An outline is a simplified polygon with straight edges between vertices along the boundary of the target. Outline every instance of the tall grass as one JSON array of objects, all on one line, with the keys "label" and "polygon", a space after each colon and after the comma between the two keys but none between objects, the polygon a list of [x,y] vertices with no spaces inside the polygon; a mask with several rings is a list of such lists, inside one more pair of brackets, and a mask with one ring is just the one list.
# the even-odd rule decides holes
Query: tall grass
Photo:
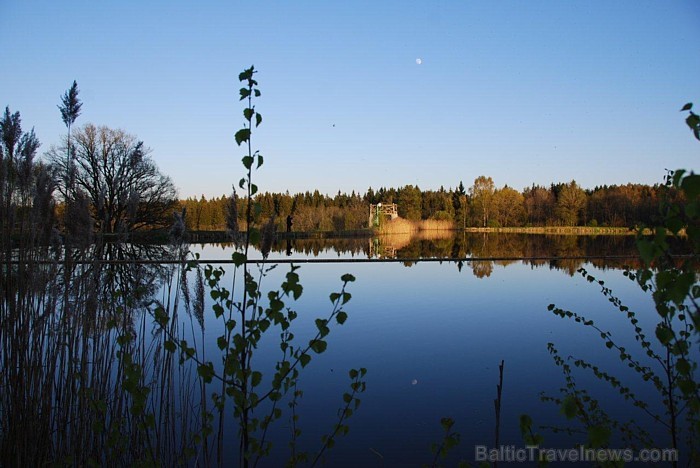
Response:
[{"label": "tall grass", "polygon": [[[162,336],[155,334],[148,308],[160,283],[165,282],[159,302],[164,303],[173,317],[170,333],[192,336],[198,320],[191,320],[193,330],[181,330],[184,320],[180,320],[183,282],[179,280],[180,265],[165,269],[157,265],[109,264],[109,260],[148,255],[143,250],[116,245],[71,250],[70,254],[38,247],[27,253],[15,248],[13,259],[3,259],[0,280],[1,295],[0,308],[0,466],[20,466],[113,464],[128,466],[147,460],[158,460],[165,464],[177,464],[190,456],[191,434],[200,431],[202,421],[200,417],[201,389],[191,365],[182,365],[162,348]],[[137,385],[146,394],[141,408],[133,393],[125,391],[128,385]],[[171,249],[160,247],[160,258],[171,255]],[[202,305],[188,308],[193,315]],[[198,346],[202,340],[190,340]]]},{"label": "tall grass", "polygon": [[455,229],[453,221],[441,220],[425,220],[413,221],[402,218],[394,218],[396,219],[384,221],[375,231],[379,234],[410,234],[422,231],[428,231],[451,230]]}]

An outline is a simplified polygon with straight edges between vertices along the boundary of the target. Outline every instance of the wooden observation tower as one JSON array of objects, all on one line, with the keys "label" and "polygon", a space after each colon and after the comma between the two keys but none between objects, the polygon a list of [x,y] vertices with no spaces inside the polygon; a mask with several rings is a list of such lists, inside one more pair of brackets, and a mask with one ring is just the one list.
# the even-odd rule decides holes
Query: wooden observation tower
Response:
[{"label": "wooden observation tower", "polygon": [[369,217],[369,227],[375,227],[379,226],[382,219],[388,218],[392,220],[398,217],[397,205],[393,203],[383,204],[382,202],[377,204],[370,204]]}]

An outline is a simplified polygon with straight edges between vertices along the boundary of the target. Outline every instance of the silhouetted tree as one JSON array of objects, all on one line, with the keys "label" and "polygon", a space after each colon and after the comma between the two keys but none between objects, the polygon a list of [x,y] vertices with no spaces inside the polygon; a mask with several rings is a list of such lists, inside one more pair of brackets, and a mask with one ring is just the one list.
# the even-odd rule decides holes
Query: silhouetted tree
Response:
[{"label": "silhouetted tree", "polygon": [[69,162],[68,166],[68,170],[65,176],[69,179],[67,184],[71,186],[74,181],[74,167],[71,155],[71,127],[79,115],[82,107],[82,103],[78,98],[79,91],[77,86],[77,82],[74,80],[71,87],[61,98],[61,102],[58,106],[61,113],[62,119],[67,128],[67,143],[66,148]]},{"label": "silhouetted tree", "polygon": [[[72,186],[64,180],[59,181],[59,191],[66,200],[74,199],[77,192],[83,192],[90,201],[91,212],[97,229],[103,233],[120,233],[141,229],[170,226],[172,213],[177,207],[177,192],[170,178],[162,174],[148,155],[149,150],[133,136],[121,131],[89,124],[76,131],[73,137],[74,152],[71,157],[75,163],[75,182]],[[70,162],[62,149],[53,148],[48,154],[50,162],[60,173],[68,170]]]},{"label": "silhouetted tree", "polygon": [[9,258],[11,240],[13,236],[20,248],[46,242],[54,225],[53,179],[44,165],[34,160],[40,144],[33,129],[26,133],[22,131],[20,112],[11,113],[7,106],[0,122],[0,242]]}]

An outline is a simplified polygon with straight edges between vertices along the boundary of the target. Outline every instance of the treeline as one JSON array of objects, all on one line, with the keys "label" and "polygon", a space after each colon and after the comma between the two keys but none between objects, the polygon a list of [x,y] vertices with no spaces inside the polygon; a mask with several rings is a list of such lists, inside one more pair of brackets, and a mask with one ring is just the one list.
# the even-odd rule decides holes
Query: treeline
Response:
[{"label": "treeline", "polygon": [[[317,189],[314,193],[308,192],[291,195],[287,193],[273,193],[267,192],[259,194],[255,197],[252,218],[255,225],[263,225],[274,215],[278,230],[285,230],[288,216],[292,217],[293,231],[335,231],[339,232],[367,228],[369,216],[369,206],[365,198],[355,193],[348,195],[339,193],[334,197],[321,194]],[[224,230],[227,226],[227,218],[232,211],[238,213],[238,225],[245,230],[247,203],[245,199],[235,197],[236,209],[231,211],[232,196],[224,196],[208,199],[203,196],[198,199],[190,198],[180,201],[181,206],[186,209],[186,225],[189,230]]]},{"label": "treeline", "polygon": [[[497,189],[491,177],[479,176],[467,190],[461,181],[455,189],[421,190],[418,186],[409,185],[399,188],[368,189],[363,195],[353,191],[350,195],[339,192],[334,196],[323,195],[318,191],[293,194],[264,192],[254,197],[258,207],[253,214],[254,223],[261,225],[274,216],[278,230],[286,229],[287,216],[291,216],[294,231],[344,231],[364,229],[369,226],[369,204],[396,203],[400,217],[413,221],[433,219],[451,221],[456,228],[477,227],[578,226],[625,227],[654,223],[662,195],[682,203],[677,193],[670,193],[666,186],[634,184],[603,186],[583,190],[575,181],[553,184],[547,187],[532,185],[521,192],[508,186]],[[189,198],[180,202],[187,212],[186,223],[190,230],[225,230],[232,197],[226,196],[210,199],[202,198]],[[243,228],[246,210],[245,200],[236,199],[239,226]]]}]

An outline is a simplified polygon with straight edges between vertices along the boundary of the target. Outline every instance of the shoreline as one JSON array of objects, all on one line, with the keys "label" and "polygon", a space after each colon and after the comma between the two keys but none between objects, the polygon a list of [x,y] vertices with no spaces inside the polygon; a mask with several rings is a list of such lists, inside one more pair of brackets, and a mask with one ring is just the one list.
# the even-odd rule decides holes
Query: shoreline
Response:
[{"label": "shoreline", "polygon": [[[415,229],[410,231],[382,232],[378,230],[368,229],[337,231],[276,232],[277,240],[295,239],[323,239],[346,238],[368,238],[393,235],[394,234],[416,234],[420,232],[450,232],[456,234],[462,233],[507,234],[552,235],[574,235],[591,236],[604,235],[625,236],[636,235],[636,231],[631,228],[575,226],[571,227],[555,226],[546,226],[544,227],[494,227],[486,228],[470,227],[463,229]],[[187,240],[192,243],[221,242],[231,241],[228,233],[223,230],[200,230],[187,232]],[[151,231],[136,232],[128,234],[126,238],[133,241],[168,242],[168,230],[155,230]],[[120,237],[124,240],[124,236],[105,236],[105,239]]]}]

